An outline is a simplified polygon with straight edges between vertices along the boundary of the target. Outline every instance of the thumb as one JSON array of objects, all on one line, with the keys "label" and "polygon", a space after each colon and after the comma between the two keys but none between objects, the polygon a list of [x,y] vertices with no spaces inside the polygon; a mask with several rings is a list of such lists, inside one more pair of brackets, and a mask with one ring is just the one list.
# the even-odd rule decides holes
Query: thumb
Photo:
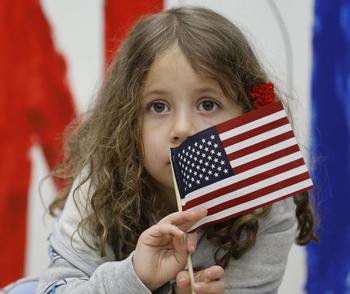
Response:
[{"label": "thumb", "polygon": [[[176,277],[176,286],[179,288],[185,288],[189,287],[191,282],[190,280],[189,273],[186,271],[182,271],[178,273]],[[180,291],[179,293],[181,293]]]}]

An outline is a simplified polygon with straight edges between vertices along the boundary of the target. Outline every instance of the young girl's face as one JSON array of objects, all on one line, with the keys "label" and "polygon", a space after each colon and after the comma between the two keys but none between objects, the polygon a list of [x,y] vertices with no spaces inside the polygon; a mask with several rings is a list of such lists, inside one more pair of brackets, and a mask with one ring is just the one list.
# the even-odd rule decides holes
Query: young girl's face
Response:
[{"label": "young girl's face", "polygon": [[142,91],[142,110],[143,120],[142,137],[144,149],[144,156],[143,163],[145,168],[155,181],[161,191],[173,199],[174,190],[169,155],[170,147],[176,147],[188,137],[202,130],[234,117],[241,115],[243,111],[241,106],[237,105],[233,99],[225,96],[219,84],[216,80],[198,75],[192,68],[179,48],[175,45],[156,58],[150,69]]}]

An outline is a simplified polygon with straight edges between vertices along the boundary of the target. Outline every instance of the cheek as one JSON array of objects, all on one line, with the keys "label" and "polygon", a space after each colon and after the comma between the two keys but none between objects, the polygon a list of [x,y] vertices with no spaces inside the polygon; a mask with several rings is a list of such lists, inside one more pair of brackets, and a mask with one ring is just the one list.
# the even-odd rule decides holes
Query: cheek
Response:
[{"label": "cheek", "polygon": [[148,127],[150,126],[144,125],[143,129],[142,130],[142,140],[144,153],[143,155],[143,159],[144,165],[146,169],[147,170],[153,166],[157,161],[157,156],[159,156],[162,151],[161,137],[159,133],[153,128]]}]

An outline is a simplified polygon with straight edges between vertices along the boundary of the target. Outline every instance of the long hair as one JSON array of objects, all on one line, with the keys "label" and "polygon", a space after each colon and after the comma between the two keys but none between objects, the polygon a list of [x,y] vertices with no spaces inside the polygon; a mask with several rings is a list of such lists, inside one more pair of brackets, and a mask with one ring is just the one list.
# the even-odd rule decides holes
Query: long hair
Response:
[{"label": "long hair", "polygon": [[[269,81],[247,40],[236,26],[222,16],[208,9],[195,7],[180,7],[144,17],[135,25],[117,51],[93,106],[76,124],[72,123],[66,143],[64,164],[56,175],[63,176],[71,182],[87,167],[87,172],[83,182],[89,182],[93,191],[88,203],[89,213],[80,222],[79,227],[87,227],[96,238],[97,244],[87,244],[104,254],[104,249],[107,244],[111,245],[118,259],[125,258],[135,248],[139,235],[150,226],[170,212],[152,185],[152,180],[143,166],[143,148],[141,140],[141,91],[148,72],[156,57],[174,44],[178,45],[196,73],[215,78],[222,88],[226,96],[231,98],[247,112],[253,109],[248,93],[253,86]],[[231,257],[239,258],[255,244],[258,227],[258,219],[267,215],[272,207],[267,206],[258,212],[248,213],[217,225],[211,230],[206,231],[207,238],[219,247],[215,255],[217,263],[225,267]],[[316,239],[314,232],[314,217],[308,194],[304,193],[295,197],[296,211],[299,227],[298,243],[303,244]],[[52,212],[63,205],[70,188],[69,186],[50,207]],[[227,253],[222,257],[218,257],[221,250]]]}]

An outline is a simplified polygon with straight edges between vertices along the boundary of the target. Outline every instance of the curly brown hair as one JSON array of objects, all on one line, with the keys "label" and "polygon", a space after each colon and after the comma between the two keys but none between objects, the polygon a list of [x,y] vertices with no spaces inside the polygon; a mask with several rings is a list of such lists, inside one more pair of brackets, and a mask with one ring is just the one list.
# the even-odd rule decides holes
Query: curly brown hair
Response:
[{"label": "curly brown hair", "polygon": [[[248,112],[253,109],[248,93],[253,86],[267,82],[269,79],[259,63],[247,40],[236,26],[222,16],[208,9],[195,7],[180,7],[144,17],[135,25],[119,48],[108,70],[107,75],[92,107],[79,121],[71,124],[65,146],[65,163],[55,172],[56,176],[65,178],[71,183],[86,167],[88,171],[81,185],[88,181],[93,191],[88,203],[89,213],[80,223],[77,230],[86,226],[97,240],[97,244],[86,244],[104,254],[104,248],[108,243],[114,249],[117,259],[126,258],[135,247],[141,233],[170,212],[152,184],[152,180],[143,166],[143,148],[141,140],[141,90],[148,72],[155,58],[176,43],[196,72],[216,79],[227,97],[231,97]],[[206,231],[207,238],[218,246],[215,257],[217,263],[226,267],[231,257],[239,258],[255,244],[258,227],[258,219],[267,215],[272,207],[268,206],[256,212],[249,213],[215,225],[214,229]],[[308,193],[304,193],[294,197],[299,231],[297,238],[297,244],[304,244],[317,239],[314,230],[314,216]],[[55,209],[62,208],[72,185],[68,185],[67,189],[50,205],[50,212],[54,215]],[[217,257],[222,249],[225,253],[221,258]]]}]

